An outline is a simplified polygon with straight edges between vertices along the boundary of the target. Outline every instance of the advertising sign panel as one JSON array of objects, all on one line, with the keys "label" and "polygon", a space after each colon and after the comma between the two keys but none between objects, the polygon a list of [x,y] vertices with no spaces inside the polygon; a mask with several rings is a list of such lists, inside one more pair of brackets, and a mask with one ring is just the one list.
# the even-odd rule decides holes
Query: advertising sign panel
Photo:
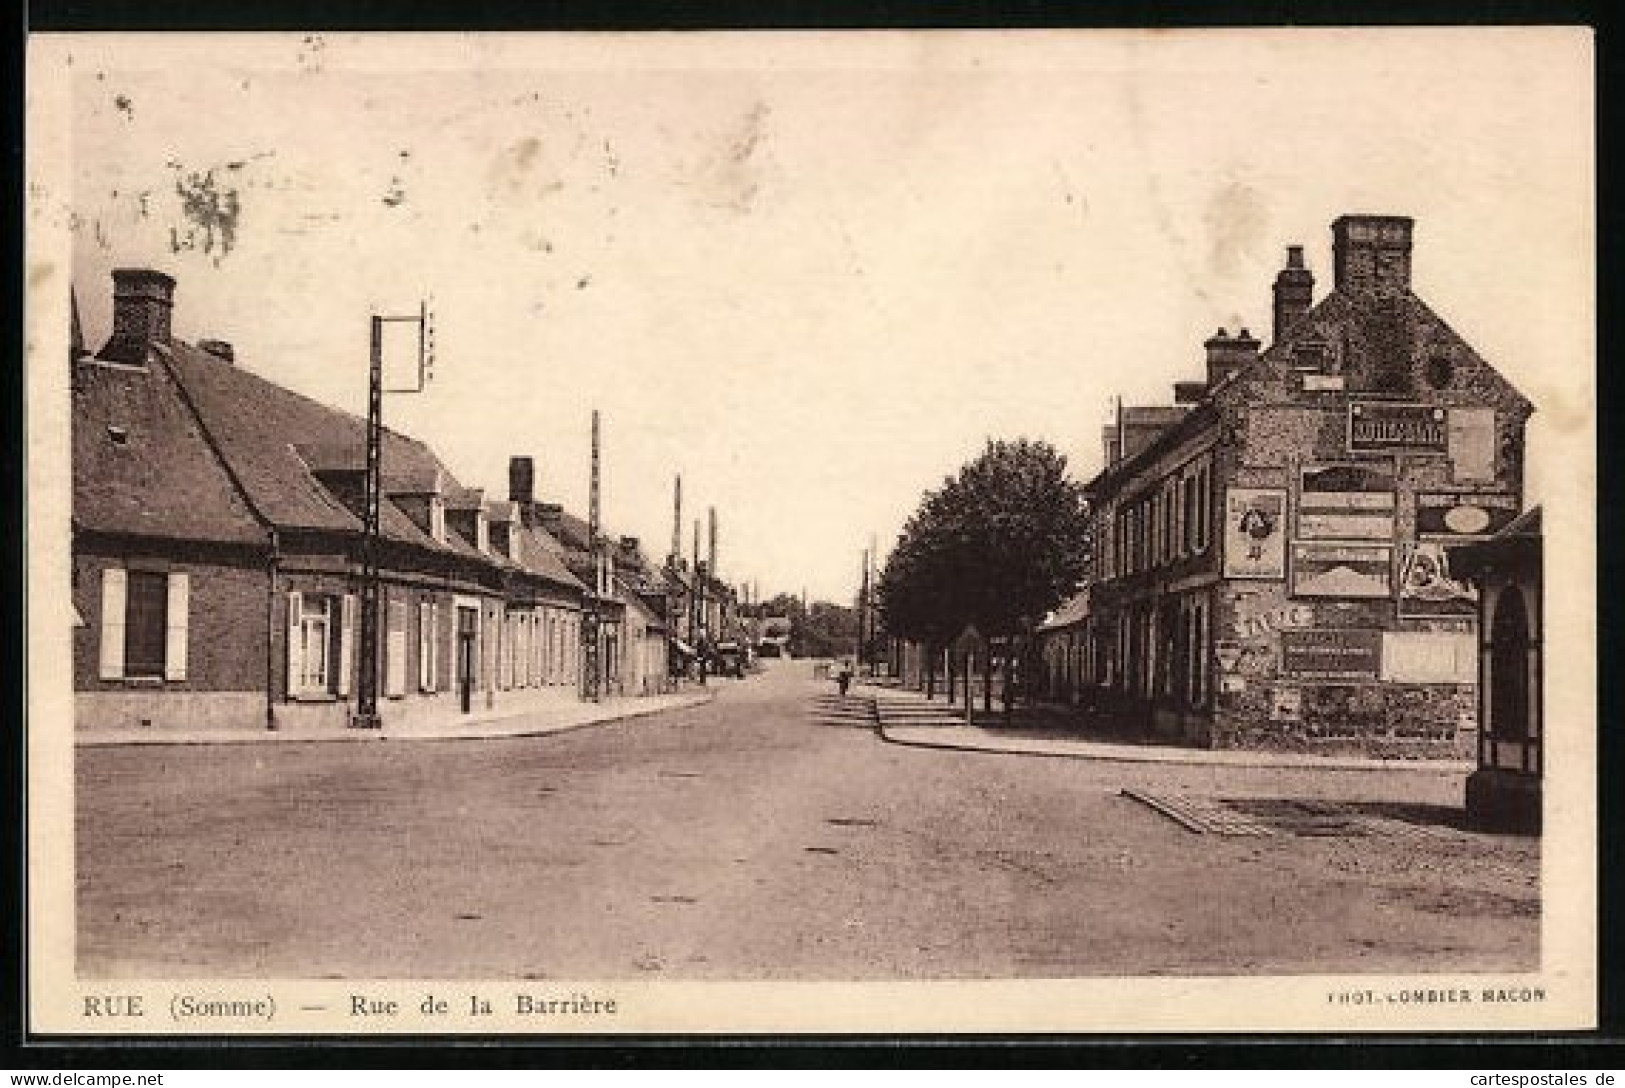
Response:
[{"label": "advertising sign panel", "polygon": [[1401,551],[1401,572],[1399,588],[1399,607],[1402,615],[1453,616],[1475,615],[1477,595],[1470,583],[1455,579],[1450,572],[1447,549],[1441,541],[1426,540],[1404,546]]},{"label": "advertising sign panel", "polygon": [[1384,545],[1329,543],[1300,543],[1293,546],[1292,595],[1303,597],[1357,598],[1381,598],[1392,596],[1392,548]]},{"label": "advertising sign panel", "polygon": [[1453,479],[1460,482],[1493,481],[1495,477],[1496,445],[1495,412],[1493,408],[1455,408],[1450,410],[1448,421],[1449,447]]},{"label": "advertising sign panel", "polygon": [[1286,674],[1309,679],[1338,680],[1359,680],[1374,679],[1378,676],[1382,660],[1382,631],[1367,629],[1313,629],[1282,632],[1282,671]]},{"label": "advertising sign panel", "polygon": [[1285,522],[1287,495],[1284,489],[1232,488],[1226,491],[1224,577],[1280,580],[1285,577]]},{"label": "advertising sign panel", "polygon": [[1395,516],[1394,468],[1390,462],[1373,464],[1347,463],[1307,465],[1300,470],[1297,510],[1297,537],[1304,538],[1392,541],[1395,535]]},{"label": "advertising sign panel", "polygon": [[1446,453],[1449,446],[1449,430],[1445,409],[1421,404],[1381,402],[1357,402],[1349,406],[1349,448],[1351,452],[1374,452],[1395,450],[1416,453]]},{"label": "advertising sign panel", "polygon": [[1416,533],[1418,537],[1451,540],[1468,540],[1494,534],[1511,522],[1519,513],[1516,495],[1501,493],[1423,493],[1416,495]]}]

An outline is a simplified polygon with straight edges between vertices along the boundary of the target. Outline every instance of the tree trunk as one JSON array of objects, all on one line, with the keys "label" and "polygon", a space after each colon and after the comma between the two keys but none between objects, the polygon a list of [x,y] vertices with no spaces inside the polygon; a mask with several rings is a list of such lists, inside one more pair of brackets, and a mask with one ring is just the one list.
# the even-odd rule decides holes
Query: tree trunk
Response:
[{"label": "tree trunk", "polygon": [[1013,704],[1012,680],[1014,675],[1013,660],[1013,645],[1007,649],[1003,662],[1002,697],[1002,705],[1004,716],[1008,720],[1011,715]]},{"label": "tree trunk", "polygon": [[922,646],[922,655],[925,668],[926,694],[928,700],[934,697],[935,687],[936,654],[928,647]]},{"label": "tree trunk", "polygon": [[993,710],[991,685],[993,673],[993,661],[990,643],[983,657],[983,698],[984,712],[990,714]]}]

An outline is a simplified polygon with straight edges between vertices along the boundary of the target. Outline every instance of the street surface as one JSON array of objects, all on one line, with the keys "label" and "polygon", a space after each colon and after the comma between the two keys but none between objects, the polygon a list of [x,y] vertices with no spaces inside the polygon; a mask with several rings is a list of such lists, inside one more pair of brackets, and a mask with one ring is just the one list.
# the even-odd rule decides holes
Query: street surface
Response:
[{"label": "street surface", "polygon": [[[1538,966],[1538,841],[1457,831],[1463,783],[1459,773],[1292,770],[1123,763],[921,749],[883,743],[858,689],[844,701],[803,662],[770,662],[766,674],[721,684],[713,704],[553,736],[473,741],[79,748],[76,757],[79,972],[90,977],[145,976],[782,979],[835,980],[1235,973],[1510,971]],[[1125,789],[1208,798],[1354,802],[1405,814],[1418,831],[1390,837],[1325,833],[1240,837],[1196,833],[1120,793]]]}]

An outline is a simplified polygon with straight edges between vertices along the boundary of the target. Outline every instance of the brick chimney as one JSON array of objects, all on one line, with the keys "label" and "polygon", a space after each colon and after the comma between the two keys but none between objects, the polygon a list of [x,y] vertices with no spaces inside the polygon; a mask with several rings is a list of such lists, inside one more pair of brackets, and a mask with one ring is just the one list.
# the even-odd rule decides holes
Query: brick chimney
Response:
[{"label": "brick chimney", "polygon": [[535,501],[535,474],[534,459],[529,456],[512,456],[509,463],[509,499],[524,510],[533,506]]},{"label": "brick chimney", "polygon": [[1213,389],[1232,374],[1246,366],[1257,358],[1261,344],[1245,327],[1234,337],[1230,337],[1226,329],[1221,326],[1214,336],[1204,342],[1207,358],[1208,388]]},{"label": "brick chimney", "polygon": [[1312,306],[1314,275],[1305,267],[1302,245],[1287,246],[1286,266],[1278,273],[1273,286],[1273,314],[1272,343],[1281,343],[1292,327]]},{"label": "brick chimney", "polygon": [[1399,295],[1410,292],[1413,220],[1407,217],[1372,215],[1343,215],[1332,224],[1334,247],[1334,288],[1341,292]]},{"label": "brick chimney", "polygon": [[171,321],[175,280],[164,273],[148,269],[115,269],[112,273],[114,284],[113,333],[96,357],[103,360],[139,366],[145,365],[150,344],[167,345],[171,339]]}]

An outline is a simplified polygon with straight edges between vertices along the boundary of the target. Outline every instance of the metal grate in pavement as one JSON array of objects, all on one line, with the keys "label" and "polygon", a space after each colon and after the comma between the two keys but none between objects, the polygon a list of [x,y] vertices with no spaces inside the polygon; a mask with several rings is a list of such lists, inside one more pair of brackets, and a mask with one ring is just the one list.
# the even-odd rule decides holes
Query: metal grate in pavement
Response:
[{"label": "metal grate in pavement", "polygon": [[1271,827],[1246,813],[1234,811],[1215,801],[1168,794],[1157,794],[1124,788],[1122,795],[1145,805],[1173,820],[1192,832],[1233,836],[1270,836],[1276,833]]},{"label": "metal grate in pavement", "polygon": [[1123,789],[1120,794],[1150,807],[1194,833],[1228,836],[1369,837],[1385,839],[1435,839],[1459,837],[1459,832],[1453,828],[1409,820],[1384,812],[1366,811],[1363,806],[1312,799],[1251,798],[1233,799],[1205,798]]}]

